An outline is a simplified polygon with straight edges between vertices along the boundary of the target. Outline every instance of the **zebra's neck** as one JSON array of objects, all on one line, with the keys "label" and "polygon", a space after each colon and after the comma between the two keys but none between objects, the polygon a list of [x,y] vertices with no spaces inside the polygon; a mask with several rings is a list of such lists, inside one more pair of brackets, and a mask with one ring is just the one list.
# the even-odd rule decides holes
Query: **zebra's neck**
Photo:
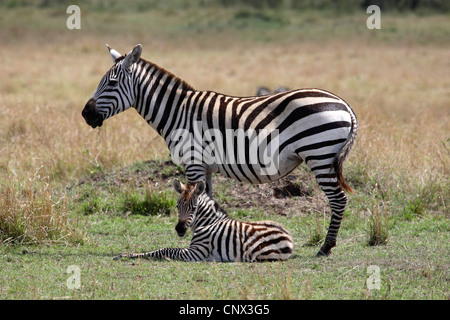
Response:
[{"label": "zebra's neck", "polygon": [[165,139],[170,135],[170,128],[174,126],[167,126],[168,122],[175,122],[176,116],[181,111],[184,101],[189,93],[195,91],[190,85],[170,72],[144,59],[140,59],[133,71],[133,78],[136,97],[134,107],[143,118]]},{"label": "zebra's neck", "polygon": [[222,208],[212,199],[205,193],[204,193],[198,197],[198,206],[196,216],[191,226],[193,232],[200,227],[204,227],[211,224],[221,220],[228,219],[228,215],[224,209]]}]

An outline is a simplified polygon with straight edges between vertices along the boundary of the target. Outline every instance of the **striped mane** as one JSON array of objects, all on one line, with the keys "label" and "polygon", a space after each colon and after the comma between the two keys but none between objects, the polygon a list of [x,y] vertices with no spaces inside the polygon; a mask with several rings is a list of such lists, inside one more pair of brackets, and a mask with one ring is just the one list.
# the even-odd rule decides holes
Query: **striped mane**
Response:
[{"label": "striped mane", "polygon": [[179,86],[184,90],[195,90],[191,85],[171,72],[164,68],[150,61],[143,58],[140,58],[140,62],[141,61],[148,65],[152,68],[155,68],[166,74],[173,80],[175,85]]}]

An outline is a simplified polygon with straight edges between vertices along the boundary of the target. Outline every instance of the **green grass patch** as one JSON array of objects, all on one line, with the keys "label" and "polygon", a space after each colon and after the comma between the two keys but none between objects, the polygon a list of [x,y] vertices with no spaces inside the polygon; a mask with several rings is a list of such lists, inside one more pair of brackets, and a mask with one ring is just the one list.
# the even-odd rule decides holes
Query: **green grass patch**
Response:
[{"label": "green grass patch", "polygon": [[[362,231],[366,221],[360,221],[359,229],[349,232],[344,221],[338,245],[329,258],[318,259],[314,256],[318,248],[300,245],[307,236],[307,224],[301,219],[281,217],[274,219],[286,226],[293,234],[296,244],[294,257],[286,262],[264,263],[188,263],[173,261],[127,260],[113,261],[112,256],[122,252],[148,251],[167,246],[186,247],[189,243],[189,237],[179,238],[174,230],[175,217],[131,215],[127,217],[92,215],[89,219],[89,242],[82,246],[2,246],[0,250],[2,257],[2,276],[0,280],[0,287],[3,297],[10,299],[448,299],[448,262],[446,258],[448,247],[443,245],[449,241],[448,232],[437,232],[430,227],[437,227],[442,221],[418,221],[416,225],[422,227],[419,236],[408,235],[407,226],[398,229],[391,238],[388,245],[371,247],[365,244],[365,237],[354,237]],[[372,264],[380,267],[380,290],[371,290],[367,288],[368,268]],[[81,273],[81,287],[77,289],[67,288],[67,281],[71,274],[66,271],[72,265],[79,266]]]},{"label": "green grass patch", "polygon": [[[178,177],[181,173],[177,167],[167,162],[137,163],[117,171],[97,173],[80,180],[67,190],[66,197],[75,203],[69,209],[69,216],[84,221],[77,227],[85,231],[84,242],[53,242],[49,246],[36,241],[14,245],[9,242],[0,247],[0,256],[2,260],[2,276],[0,280],[0,294],[7,299],[448,299],[448,265],[449,221],[445,216],[427,213],[417,218],[409,219],[403,214],[390,211],[388,202],[375,206],[377,196],[375,192],[364,197],[350,196],[351,207],[346,211],[340,231],[337,246],[330,257],[320,259],[315,257],[329,219],[316,211],[294,216],[278,216],[272,207],[229,208],[229,215],[242,220],[274,220],[284,225],[292,233],[295,243],[294,256],[289,261],[270,263],[189,263],[173,261],[130,260],[112,261],[115,255],[126,252],[144,252],[165,247],[188,247],[191,233],[180,239],[174,229],[177,219],[174,207],[176,199],[169,181],[161,182],[159,174],[170,172]],[[371,274],[368,268],[373,265],[380,267],[380,289],[369,289],[367,282]],[[66,284],[71,275],[69,265],[80,269],[80,288],[72,289]],[[222,205],[234,203],[238,194],[218,188],[218,193],[222,195]],[[365,208],[361,203],[368,199],[373,203],[366,211],[354,208]],[[155,179],[141,185],[137,177],[151,177]],[[162,166],[171,167],[162,171]],[[304,169],[296,169],[302,174]],[[304,201],[300,196],[297,201]],[[43,208],[35,205],[35,209]]]},{"label": "green grass patch", "polygon": [[122,201],[120,209],[124,212],[130,212],[131,214],[152,215],[156,215],[160,214],[165,215],[169,215],[175,208],[176,204],[176,200],[174,196],[172,191],[166,190],[156,189],[147,185],[145,189],[145,197],[143,198],[139,193],[131,191],[125,193],[125,197]]}]

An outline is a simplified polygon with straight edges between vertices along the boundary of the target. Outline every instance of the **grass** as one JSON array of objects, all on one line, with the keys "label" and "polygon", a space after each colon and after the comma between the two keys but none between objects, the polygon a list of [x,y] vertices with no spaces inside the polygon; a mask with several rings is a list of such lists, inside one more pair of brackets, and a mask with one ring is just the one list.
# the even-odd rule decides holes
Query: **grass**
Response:
[{"label": "grass", "polygon": [[[262,203],[248,208],[236,208],[241,200],[229,192],[227,199],[217,200],[229,208],[230,215],[242,220],[257,220],[270,219],[281,223],[292,233],[295,243],[295,252],[293,258],[285,262],[251,264],[239,263],[188,263],[173,261],[112,260],[113,256],[123,252],[143,252],[163,247],[188,247],[190,235],[179,239],[174,229],[176,221],[175,203],[170,204],[170,214],[135,213],[125,208],[92,212],[80,219],[78,227],[86,232],[84,243],[53,242],[42,245],[21,243],[1,245],[2,277],[0,281],[0,292],[5,298],[22,299],[281,299],[448,299],[448,262],[449,220],[445,216],[428,213],[409,219],[380,205],[366,211],[347,212],[342,224],[338,244],[329,258],[319,259],[314,257],[319,245],[311,242],[311,238],[322,232],[325,222],[317,212],[322,207],[310,206],[316,214],[305,212],[282,216]],[[171,172],[178,178],[183,175],[176,166],[164,161],[147,162],[133,164],[120,170],[91,175],[73,183],[68,189],[67,199],[75,208],[87,200],[81,194],[94,190],[103,195],[118,181],[110,181],[113,176],[119,176],[124,192],[139,177],[152,177],[147,185],[159,179],[159,172]],[[76,289],[67,288],[67,268],[74,265],[80,268],[81,287]],[[368,289],[366,281],[370,275],[367,268],[374,265],[380,267],[381,289]],[[176,197],[169,181],[165,183],[166,196],[156,197],[161,200]],[[383,234],[388,231],[388,239],[377,238],[378,243],[370,243],[374,235]],[[308,200],[301,196],[288,200],[300,204]],[[142,184],[136,191],[145,193],[149,188]],[[110,194],[121,198],[119,189]],[[253,194],[249,192],[248,199],[252,199]],[[91,195],[95,200],[101,197]],[[231,186],[238,187],[234,181]]]},{"label": "grass", "polygon": [[312,246],[317,246],[321,244],[325,239],[326,234],[324,225],[321,221],[320,216],[316,211],[315,215],[314,220],[311,224],[310,228],[309,229],[309,238],[305,245]]},{"label": "grass", "polygon": [[[65,28],[66,9],[55,6],[50,8],[14,7],[5,11],[0,22],[1,60],[0,71],[6,81],[0,82],[0,263],[0,298],[11,299],[410,299],[448,299],[448,260],[450,179],[449,112],[448,15],[382,14],[382,30],[370,31],[365,26],[366,14],[354,13],[337,17],[330,11],[290,11],[231,7],[220,10],[211,7],[176,10],[167,7],[136,12],[132,10],[106,12],[89,7],[82,9],[82,29],[70,31]],[[135,43],[143,43],[143,56],[169,69],[199,89],[213,90],[235,95],[254,95],[257,86],[319,87],[334,92],[346,99],[356,112],[360,126],[357,141],[344,168],[344,175],[356,193],[350,195],[336,247],[330,258],[318,260],[315,256],[329,220],[327,202],[307,168],[301,167],[294,172],[295,184],[304,191],[301,196],[278,199],[271,196],[272,187],[243,185],[234,181],[214,178],[216,199],[235,217],[244,220],[272,219],[284,224],[295,238],[295,256],[287,262],[264,264],[183,263],[174,261],[112,261],[113,255],[126,251],[146,251],[168,246],[188,246],[189,239],[176,237],[175,194],[170,183],[173,177],[184,179],[182,168],[169,164],[165,142],[132,110],[110,119],[98,130],[89,129],[79,113],[111,62],[104,46],[105,41],[121,52],[128,52]],[[71,291],[66,285],[69,265],[80,266],[82,288]],[[370,265],[380,266],[381,290],[369,290],[366,285]]]},{"label": "grass", "polygon": [[83,243],[85,238],[84,230],[80,226],[80,220],[76,217],[70,218],[68,209],[67,200],[63,194],[60,199],[56,197],[59,195],[51,191],[47,186],[42,190],[37,191],[27,186],[18,187],[11,185],[4,188],[0,196],[0,240],[1,244],[16,243],[24,244],[63,243],[70,245]]},{"label": "grass", "polygon": [[[411,227],[397,228],[387,246],[370,247],[365,244],[364,236],[354,237],[363,230],[347,230],[344,223],[339,245],[328,259],[318,259],[314,257],[317,248],[302,245],[299,241],[307,236],[301,219],[270,217],[290,228],[296,240],[295,256],[287,262],[254,264],[236,263],[217,264],[213,263],[187,263],[172,261],[138,261],[132,260],[112,261],[113,255],[123,251],[145,251],[167,246],[188,246],[188,239],[176,237],[174,229],[175,217],[130,215],[126,218],[92,215],[89,220],[89,243],[82,246],[7,246],[2,249],[2,279],[0,283],[1,292],[5,298],[38,299],[261,299],[448,299],[447,266],[443,258],[448,250],[442,245],[448,241],[448,221],[421,220],[416,222],[415,227],[422,230],[416,235],[405,233]],[[369,290],[365,284],[368,277],[367,268],[371,265],[379,265],[381,272],[381,290]],[[65,282],[69,276],[66,272],[69,265],[78,265],[81,271],[81,288],[77,290],[68,289]],[[17,278],[17,268],[22,276]],[[432,231],[437,227],[441,232]]]},{"label": "grass", "polygon": [[381,209],[377,207],[375,212],[372,213],[369,221],[368,232],[368,245],[373,246],[382,245],[386,245],[388,240],[389,234],[389,215],[386,209]]},{"label": "grass", "polygon": [[80,204],[77,204],[80,212],[85,215],[97,213],[112,213],[131,214],[154,215],[162,214],[167,215],[175,208],[176,200],[172,194],[165,190],[152,190],[155,189],[147,185],[145,189],[145,195],[142,195],[141,192],[133,190],[127,188],[125,191],[115,190],[109,193],[105,192],[93,192],[83,198]]}]

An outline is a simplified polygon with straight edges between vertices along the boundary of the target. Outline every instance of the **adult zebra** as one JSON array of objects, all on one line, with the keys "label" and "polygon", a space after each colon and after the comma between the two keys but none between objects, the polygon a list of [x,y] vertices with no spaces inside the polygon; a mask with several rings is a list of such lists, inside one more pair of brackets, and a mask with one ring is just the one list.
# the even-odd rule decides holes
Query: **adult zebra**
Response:
[{"label": "adult zebra", "polygon": [[217,172],[234,179],[255,184],[274,181],[288,174],[304,161],[313,172],[319,185],[328,198],[331,209],[331,219],[325,241],[317,255],[328,255],[335,245],[338,232],[347,202],[345,191],[352,191],[342,176],[342,165],[354,142],[357,131],[357,119],[349,105],[336,95],[319,89],[301,89],[260,97],[234,97],[210,91],[199,91],[163,68],[141,58],[142,46],[138,45],[128,54],[124,56],[107,46],[114,63],[101,80],[97,89],[88,101],[82,112],[87,124],[94,128],[101,126],[104,120],[133,106],[147,122],[164,138],[173,158],[183,163],[188,181],[192,183],[205,179],[208,195],[212,195],[212,173]]}]

